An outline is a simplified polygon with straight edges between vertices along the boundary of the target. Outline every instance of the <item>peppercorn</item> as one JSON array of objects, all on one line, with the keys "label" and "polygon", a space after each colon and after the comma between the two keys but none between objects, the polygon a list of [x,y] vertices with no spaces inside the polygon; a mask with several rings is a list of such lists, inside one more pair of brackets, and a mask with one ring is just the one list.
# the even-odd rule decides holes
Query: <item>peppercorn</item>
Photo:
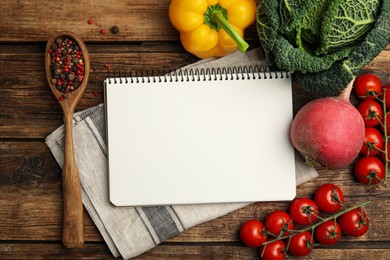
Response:
[{"label": "peppercorn", "polygon": [[67,78],[69,81],[73,81],[75,78],[74,74],[68,74]]},{"label": "peppercorn", "polygon": [[62,38],[58,37],[60,38],[57,38],[55,42],[58,44],[62,44],[63,40],[62,42]]},{"label": "peppercorn", "polygon": [[119,32],[119,27],[118,26],[114,26],[111,28],[111,32],[114,34],[120,33]]},{"label": "peppercorn", "polygon": [[73,39],[65,37],[64,38],[58,37],[55,41],[50,47],[49,52],[51,55],[51,62],[50,66],[52,75],[51,83],[56,86],[57,89],[63,93],[60,100],[67,98],[69,93],[73,91],[79,87],[83,80],[84,73],[85,69],[84,59],[83,54],[78,44]]}]

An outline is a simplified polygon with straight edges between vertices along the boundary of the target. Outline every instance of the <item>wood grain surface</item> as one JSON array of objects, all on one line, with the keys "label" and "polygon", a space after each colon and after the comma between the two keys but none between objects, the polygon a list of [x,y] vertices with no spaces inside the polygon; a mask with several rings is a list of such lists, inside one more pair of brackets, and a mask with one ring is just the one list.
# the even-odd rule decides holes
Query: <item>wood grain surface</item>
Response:
[{"label": "wood grain surface", "polygon": [[[88,87],[77,108],[77,112],[103,102],[103,81],[107,74],[106,64],[110,65],[110,70],[163,70],[173,70],[199,60],[181,47],[178,34],[171,25],[168,18],[168,0],[96,1],[61,1],[3,0],[0,21],[0,196],[0,259],[109,259],[113,257],[87,212],[84,210],[85,245],[78,249],[67,249],[61,244],[63,209],[61,170],[44,142],[45,137],[63,123],[61,108],[54,99],[45,77],[44,54],[46,42],[53,33],[62,30],[71,30],[80,35],[86,43],[90,54],[91,68]],[[355,181],[349,168],[337,171],[319,170],[320,177],[298,187],[297,196],[311,196],[316,188],[322,184],[332,182],[341,186],[346,196],[347,206],[369,200],[372,202],[366,209],[371,222],[368,234],[358,238],[344,238],[334,246],[314,248],[310,259],[389,259],[390,249],[390,187],[370,191]],[[267,214],[276,209],[287,209],[289,202],[258,202],[225,216],[197,226],[176,236],[138,257],[138,259],[259,259],[258,250],[244,247],[238,237],[238,229],[243,222],[252,218],[264,219]],[[385,84],[390,84],[390,44],[377,58],[364,68],[361,72],[375,72]],[[303,91],[294,79],[293,85],[294,97],[294,113],[314,96]],[[252,49],[260,46],[253,26],[247,30],[246,36]],[[120,29],[118,34],[111,33],[110,28],[115,25]],[[87,22],[93,18],[93,25]],[[108,33],[101,34],[102,29]]]}]

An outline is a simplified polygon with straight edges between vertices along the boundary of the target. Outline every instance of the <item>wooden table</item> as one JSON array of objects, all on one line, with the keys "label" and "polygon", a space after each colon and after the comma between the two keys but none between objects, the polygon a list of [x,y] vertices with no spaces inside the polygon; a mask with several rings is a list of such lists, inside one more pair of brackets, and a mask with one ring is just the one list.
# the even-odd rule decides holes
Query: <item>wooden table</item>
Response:
[{"label": "wooden table", "polygon": [[[0,80],[1,84],[0,101],[0,259],[67,259],[71,258],[86,259],[111,259],[112,255],[88,214],[84,210],[85,244],[81,249],[65,249],[61,243],[62,229],[62,199],[61,170],[44,142],[45,137],[63,123],[60,107],[54,99],[45,78],[44,61],[44,51],[46,42],[52,34],[60,30],[72,30],[84,39],[90,52],[92,70],[89,85],[77,109],[82,110],[103,102],[103,81],[107,72],[106,63],[113,70],[148,69],[175,69],[196,61],[196,57],[186,52],[181,46],[177,32],[171,25],[168,18],[168,0],[96,1],[61,1],[3,0],[0,21]],[[373,201],[366,209],[371,222],[369,232],[361,238],[344,238],[335,246],[315,248],[311,256],[314,259],[390,259],[390,199],[389,188],[383,188],[374,192],[367,192],[365,187],[355,182],[350,168],[336,171],[319,170],[320,177],[297,188],[297,196],[311,196],[316,188],[322,184],[332,182],[342,186],[348,205],[368,200]],[[266,214],[276,209],[287,209],[288,201],[287,202],[257,203],[223,217],[195,227],[169,240],[140,256],[139,259],[259,259],[257,250],[244,247],[238,238],[237,232],[243,222],[254,217],[264,219]],[[386,85],[390,82],[390,44],[379,56],[363,70],[377,73]],[[313,97],[304,92],[294,79],[294,112]],[[253,48],[259,46],[254,25],[245,35]],[[110,32],[111,26],[118,26],[120,30],[117,35]],[[88,23],[89,18],[93,20],[93,24]],[[103,35],[100,30],[107,30]]]}]

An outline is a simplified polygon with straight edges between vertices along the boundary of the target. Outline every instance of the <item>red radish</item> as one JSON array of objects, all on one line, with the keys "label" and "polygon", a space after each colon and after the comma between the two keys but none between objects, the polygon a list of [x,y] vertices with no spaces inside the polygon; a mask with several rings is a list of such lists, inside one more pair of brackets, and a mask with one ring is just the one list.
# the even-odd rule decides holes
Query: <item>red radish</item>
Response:
[{"label": "red radish", "polygon": [[293,145],[305,158],[307,164],[318,166],[323,166],[334,169],[340,169],[348,167],[358,155],[363,144],[365,133],[365,128],[363,119],[358,110],[350,103],[349,99],[353,84],[353,80],[343,91],[338,97],[331,97],[315,99],[302,107],[293,120],[291,128],[291,140]]}]

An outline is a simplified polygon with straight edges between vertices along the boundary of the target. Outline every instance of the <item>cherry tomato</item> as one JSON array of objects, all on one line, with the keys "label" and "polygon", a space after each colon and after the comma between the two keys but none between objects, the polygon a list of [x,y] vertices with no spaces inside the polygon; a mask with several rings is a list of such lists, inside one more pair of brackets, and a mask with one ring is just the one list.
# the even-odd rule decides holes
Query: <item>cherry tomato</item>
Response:
[{"label": "cherry tomato", "polygon": [[337,243],[341,238],[341,230],[340,226],[336,221],[332,220],[329,220],[325,222],[316,227],[314,233],[316,238],[318,242],[324,245],[332,245]]},{"label": "cherry tomato", "polygon": [[278,241],[271,242],[271,243],[261,247],[260,249],[260,253],[262,260],[282,260],[286,259],[286,244],[281,240],[276,240]]},{"label": "cherry tomato", "polygon": [[369,224],[369,220],[364,210],[360,208],[358,208],[351,211],[345,213],[338,218],[338,222],[340,225],[342,232],[349,236],[358,237],[364,235],[368,230]]},{"label": "cherry tomato", "polygon": [[307,198],[298,198],[294,200],[293,200],[290,206],[289,211],[290,215],[297,224],[302,225],[308,225],[317,221],[318,217],[318,207],[316,203],[312,200]]},{"label": "cherry tomato", "polygon": [[241,226],[240,231],[240,238],[241,240],[246,246],[251,247],[258,247],[260,246],[266,241],[267,237],[263,232],[264,231],[264,227],[263,223],[258,220],[253,219],[246,222]]},{"label": "cherry tomato", "polygon": [[354,84],[354,90],[356,95],[360,98],[364,100],[374,100],[376,96],[380,95],[382,92],[382,84],[380,80],[376,75],[372,74],[363,74],[357,78]]},{"label": "cherry tomato", "polygon": [[384,146],[384,142],[383,137],[380,131],[375,128],[371,127],[366,127],[365,130],[365,135],[364,142],[361,149],[360,153],[364,155],[373,155],[377,154],[380,150],[382,150]]},{"label": "cherry tomato", "polygon": [[280,210],[277,210],[270,213],[265,220],[264,225],[265,223],[265,229],[269,232],[278,237],[279,236],[285,236],[289,234],[288,230],[293,230],[294,226],[292,219],[288,213],[284,211]]},{"label": "cherry tomato", "polygon": [[313,247],[314,242],[314,238],[312,236],[311,232],[307,231],[300,233],[291,237],[290,243],[288,251],[294,256],[304,256],[308,255],[311,251]]},{"label": "cherry tomato", "polygon": [[383,180],[385,173],[385,167],[381,160],[376,157],[370,156],[366,157],[363,157],[359,159],[356,163],[354,167],[354,175],[357,180],[362,183],[367,184],[369,185],[378,183]]},{"label": "cherry tomato", "polygon": [[344,203],[344,196],[341,190],[337,185],[328,183],[321,186],[315,191],[314,197],[314,201],[317,203],[319,210],[327,213],[331,213],[336,212],[341,209]]},{"label": "cherry tomato", "polygon": [[360,113],[361,114],[364,121],[365,126],[375,126],[379,124],[383,117],[383,110],[381,104],[374,100],[365,100],[358,105],[357,109]]},{"label": "cherry tomato", "polygon": [[[384,85],[383,90],[387,90],[382,92],[385,93],[385,99],[384,99],[386,103],[386,105],[385,103],[387,109],[390,109],[390,84],[389,84],[385,86]],[[383,101],[383,96],[382,99]]]}]

